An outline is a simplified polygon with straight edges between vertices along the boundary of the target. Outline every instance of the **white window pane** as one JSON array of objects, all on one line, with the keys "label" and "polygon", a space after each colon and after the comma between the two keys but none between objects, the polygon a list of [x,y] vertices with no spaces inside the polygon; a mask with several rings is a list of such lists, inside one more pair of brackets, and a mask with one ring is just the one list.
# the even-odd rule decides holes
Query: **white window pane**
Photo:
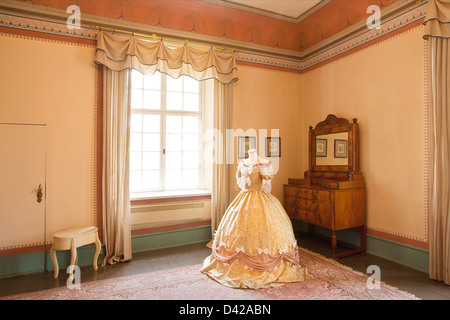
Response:
[{"label": "white window pane", "polygon": [[183,134],[183,151],[197,151],[199,150],[198,145],[199,147],[199,138],[198,134]]},{"label": "white window pane", "polygon": [[150,90],[144,90],[143,104],[143,108],[146,109],[160,109],[161,107],[161,95],[160,91]]},{"label": "white window pane", "polygon": [[199,177],[198,179],[199,174],[198,170],[184,170],[183,173],[183,187],[186,188],[195,188],[199,186]]},{"label": "white window pane", "polygon": [[199,93],[199,90],[200,82],[188,76],[185,76],[184,79],[184,91],[187,92],[195,93]]},{"label": "white window pane", "polygon": [[183,119],[183,132],[186,133],[198,133],[199,131],[199,118],[195,116],[184,116]]},{"label": "white window pane", "polygon": [[142,115],[140,114],[132,114],[131,117],[131,121],[130,128],[131,132],[142,132]]},{"label": "white window pane", "polygon": [[182,169],[182,153],[180,152],[166,152],[166,169],[170,170],[177,169]]},{"label": "white window pane", "polygon": [[130,150],[133,151],[141,151],[142,149],[142,134],[140,133],[131,133],[130,136]]},{"label": "white window pane", "polygon": [[143,74],[138,71],[133,69],[131,73],[131,83],[133,88],[143,88]]},{"label": "white window pane", "polygon": [[154,133],[159,133],[160,131],[160,116],[158,115],[151,115],[145,114],[147,115],[143,115],[143,132]]},{"label": "white window pane", "polygon": [[158,189],[160,188],[160,172],[158,171],[143,171],[142,174],[142,188],[144,191],[148,191]]},{"label": "white window pane", "polygon": [[161,74],[158,72],[154,73],[156,74],[150,75],[144,75],[144,88],[147,89],[160,90],[161,88]]},{"label": "white window pane", "polygon": [[143,90],[139,89],[132,89],[131,92],[131,108],[134,109],[142,109],[143,105]]},{"label": "white window pane", "polygon": [[183,187],[182,182],[183,178],[182,174],[182,170],[166,170],[166,188],[169,189],[180,189]]},{"label": "white window pane", "polygon": [[143,151],[155,151],[159,152],[161,150],[160,143],[160,134],[146,133],[144,133],[143,136]]},{"label": "white window pane", "polygon": [[142,186],[142,182],[141,171],[134,171],[130,172],[130,191],[133,192],[141,191]]},{"label": "white window pane", "polygon": [[183,169],[197,169],[199,165],[199,156],[197,152],[183,152]]},{"label": "white window pane", "polygon": [[186,111],[198,111],[199,109],[199,95],[197,94],[189,93],[185,93],[184,95],[184,99],[183,110]]},{"label": "white window pane", "polygon": [[142,170],[142,153],[140,152],[131,152],[130,155],[130,168],[132,171],[141,170]]},{"label": "white window pane", "polygon": [[178,79],[175,79],[170,76],[167,76],[167,90],[170,91],[182,92],[183,88],[183,77],[179,77]]},{"label": "white window pane", "polygon": [[182,117],[180,116],[167,116],[166,119],[166,132],[169,133],[181,133],[182,131]]},{"label": "white window pane", "polygon": [[159,170],[160,168],[160,153],[158,152],[144,152],[143,155],[143,170]]},{"label": "white window pane", "polygon": [[183,95],[182,93],[174,92],[167,92],[167,96],[166,107],[168,110],[182,110],[183,108]]},{"label": "white window pane", "polygon": [[166,151],[182,151],[182,135],[180,134],[167,134],[166,137]]}]

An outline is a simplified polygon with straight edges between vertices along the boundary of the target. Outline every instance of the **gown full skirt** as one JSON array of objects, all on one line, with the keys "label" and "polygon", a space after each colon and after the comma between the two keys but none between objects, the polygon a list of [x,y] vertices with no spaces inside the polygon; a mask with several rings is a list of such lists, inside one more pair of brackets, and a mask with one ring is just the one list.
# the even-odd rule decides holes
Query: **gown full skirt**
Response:
[{"label": "gown full skirt", "polygon": [[306,268],[300,264],[298,248],[290,219],[278,199],[270,193],[261,190],[257,183],[259,176],[254,174],[250,176],[254,187],[246,187],[240,192],[227,209],[214,236],[212,247],[212,254],[204,260],[201,271],[209,277],[226,286],[234,288],[244,288],[257,289],[270,287],[291,282],[303,281],[306,277]]}]

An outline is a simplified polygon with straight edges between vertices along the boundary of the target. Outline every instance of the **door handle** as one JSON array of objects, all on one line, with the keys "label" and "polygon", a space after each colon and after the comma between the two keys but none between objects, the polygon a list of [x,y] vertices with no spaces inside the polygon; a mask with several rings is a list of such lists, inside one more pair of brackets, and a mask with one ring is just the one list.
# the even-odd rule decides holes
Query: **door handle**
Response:
[{"label": "door handle", "polygon": [[36,200],[39,204],[42,200],[43,194],[43,190],[41,184],[39,184],[39,186],[37,190],[36,191],[36,198],[37,198]]}]

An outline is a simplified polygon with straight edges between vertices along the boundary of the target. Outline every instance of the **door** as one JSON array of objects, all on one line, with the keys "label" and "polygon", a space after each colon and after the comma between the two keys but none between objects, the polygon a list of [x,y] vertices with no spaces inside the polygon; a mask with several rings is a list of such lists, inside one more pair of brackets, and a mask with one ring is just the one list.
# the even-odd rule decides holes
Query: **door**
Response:
[{"label": "door", "polygon": [[[44,251],[45,235],[45,202],[46,170],[46,125],[12,124],[0,124],[0,250],[11,249],[21,249],[25,247],[31,247],[31,251]],[[44,267],[45,251],[38,262],[40,270]]]}]

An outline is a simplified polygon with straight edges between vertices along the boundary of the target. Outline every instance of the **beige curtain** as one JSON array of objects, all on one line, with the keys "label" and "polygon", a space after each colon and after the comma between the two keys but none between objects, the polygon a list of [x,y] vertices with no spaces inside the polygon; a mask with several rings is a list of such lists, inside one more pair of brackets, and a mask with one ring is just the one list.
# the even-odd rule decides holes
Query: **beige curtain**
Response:
[{"label": "beige curtain", "polygon": [[237,75],[235,58],[232,52],[224,52],[216,50],[205,50],[185,45],[181,47],[176,47],[170,48],[161,41],[151,41],[137,37],[120,35],[102,32],[97,33],[97,46],[95,62],[106,66],[112,70],[118,71],[130,68],[136,69],[145,74],[152,74],[158,71],[169,75],[174,78],[178,78],[182,75],[188,75],[200,81],[213,78],[218,80],[222,83],[230,83],[237,80]]},{"label": "beige curtain", "polygon": [[[238,80],[235,56],[233,52],[213,50],[203,50],[186,45],[179,47],[169,48],[161,41],[153,41],[135,37],[101,32],[97,33],[97,46],[95,63],[105,65],[104,116],[104,175],[103,179],[104,191],[104,235],[107,252],[105,260],[111,263],[118,261],[125,261],[131,258],[131,243],[128,174],[129,162],[128,156],[129,140],[129,121],[130,111],[128,97],[129,84],[127,79],[128,69],[135,69],[146,74],[152,74],[158,71],[177,78],[185,74],[200,81],[214,79],[214,127],[226,135],[226,129],[232,128],[232,83]],[[223,149],[218,152],[219,161],[215,161],[212,168],[212,227],[214,231],[217,226],[228,205],[230,194],[230,165],[226,161],[227,153]],[[224,144],[221,148],[227,148]]]},{"label": "beige curtain", "polygon": [[103,133],[103,219],[104,241],[106,253],[103,265],[107,263],[112,264],[117,262],[130,260],[132,256],[131,245],[130,205],[129,192],[129,136],[130,111],[128,99],[129,75],[128,70],[118,72],[104,68],[104,86]]},{"label": "beige curtain", "polygon": [[450,54],[450,0],[430,0],[425,21],[425,33],[424,38],[428,40],[429,70],[429,83],[430,113],[431,117],[430,126],[430,144],[430,195],[431,207],[429,219],[429,278],[450,284],[450,187],[449,183],[450,175]]},{"label": "beige curtain", "polygon": [[[231,200],[231,187],[232,183],[231,178],[233,155],[232,151],[233,146],[234,136],[229,130],[233,128],[233,112],[232,114],[233,88],[231,83],[227,85],[215,80],[214,85],[213,127],[216,133],[214,139],[213,154],[212,177],[211,217],[211,229],[213,237],[228,206]],[[212,245],[211,241],[208,246]]]}]

